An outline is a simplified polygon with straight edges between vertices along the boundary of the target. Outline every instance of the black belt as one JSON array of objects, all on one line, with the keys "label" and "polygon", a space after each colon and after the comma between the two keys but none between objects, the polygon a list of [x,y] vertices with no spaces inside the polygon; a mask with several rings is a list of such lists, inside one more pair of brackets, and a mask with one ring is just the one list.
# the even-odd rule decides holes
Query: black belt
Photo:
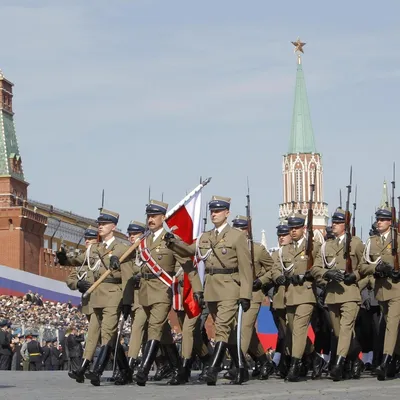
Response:
[{"label": "black belt", "polygon": [[[142,273],[141,275],[141,279],[142,278],[146,280],[153,279],[158,279],[158,276],[152,273]],[[172,277],[176,274],[174,273],[167,273]]]},{"label": "black belt", "polygon": [[212,275],[217,274],[231,274],[239,272],[238,268],[214,268],[210,269],[206,269],[206,274]]},{"label": "black belt", "polygon": [[101,283],[107,283],[118,284],[122,284],[122,279],[120,278],[107,278]]}]

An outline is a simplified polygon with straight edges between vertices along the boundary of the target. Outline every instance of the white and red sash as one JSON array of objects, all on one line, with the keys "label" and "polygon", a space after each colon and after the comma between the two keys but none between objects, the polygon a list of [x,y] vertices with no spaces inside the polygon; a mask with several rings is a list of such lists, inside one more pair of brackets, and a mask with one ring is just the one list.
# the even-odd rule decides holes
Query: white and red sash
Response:
[{"label": "white and red sash", "polygon": [[146,264],[150,270],[159,280],[163,282],[166,286],[171,287],[172,291],[173,299],[173,308],[178,311],[183,310],[182,299],[179,281],[176,276],[172,277],[160,266],[158,264],[151,255],[150,251],[146,246],[146,238],[143,238],[140,243],[140,254],[141,258]]}]

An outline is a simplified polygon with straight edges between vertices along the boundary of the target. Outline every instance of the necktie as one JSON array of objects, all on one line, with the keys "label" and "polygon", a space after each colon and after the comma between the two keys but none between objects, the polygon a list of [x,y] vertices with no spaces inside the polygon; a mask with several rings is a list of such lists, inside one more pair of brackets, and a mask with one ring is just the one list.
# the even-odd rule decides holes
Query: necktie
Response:
[{"label": "necktie", "polygon": [[383,246],[385,242],[385,238],[382,234],[381,238],[381,242]]},{"label": "necktie", "polygon": [[154,240],[154,233],[152,233],[149,238],[149,245],[151,246],[153,244]]},{"label": "necktie", "polygon": [[339,246],[341,242],[340,238],[337,238],[336,240],[337,242],[338,247]]},{"label": "necktie", "polygon": [[299,242],[294,242],[294,246],[295,250],[297,250],[299,246],[298,243]]},{"label": "necktie", "polygon": [[218,237],[218,235],[219,233],[217,229],[215,231],[215,239],[219,238]]}]

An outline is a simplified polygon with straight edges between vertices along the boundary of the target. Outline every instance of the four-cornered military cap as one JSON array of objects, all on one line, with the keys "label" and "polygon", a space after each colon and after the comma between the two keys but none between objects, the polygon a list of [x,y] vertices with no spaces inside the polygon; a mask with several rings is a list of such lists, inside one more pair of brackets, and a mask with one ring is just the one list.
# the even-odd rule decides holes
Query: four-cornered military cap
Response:
[{"label": "four-cornered military cap", "polygon": [[140,222],[136,221],[131,221],[128,227],[127,232],[130,233],[144,233],[146,229],[146,225]]},{"label": "four-cornered military cap", "polygon": [[156,215],[161,214],[165,215],[167,211],[168,207],[168,204],[160,201],[154,200],[150,200],[149,204],[146,205],[146,214],[149,215]]},{"label": "four-cornered military cap", "polygon": [[233,221],[232,220],[233,227],[237,228],[241,228],[244,229],[248,227],[248,220],[246,216],[237,215]]},{"label": "four-cornered military cap", "polygon": [[332,223],[344,223],[345,221],[345,212],[343,209],[339,208],[338,207],[332,216]]},{"label": "four-cornered military cap", "polygon": [[209,203],[209,210],[222,210],[226,209],[229,210],[230,208],[230,206],[231,198],[224,197],[218,196],[213,196],[210,202]]},{"label": "four-cornered military cap", "polygon": [[0,327],[4,327],[9,325],[8,324],[9,321],[5,319],[4,320],[0,320]]},{"label": "four-cornered military cap", "polygon": [[289,228],[287,224],[281,224],[276,227],[277,231],[277,236],[285,236],[289,234],[290,233]]},{"label": "four-cornered military cap", "polygon": [[100,210],[100,214],[97,220],[97,223],[112,223],[117,224],[119,219],[119,214],[115,212],[107,210],[103,208],[103,209]]},{"label": "four-cornered military cap", "polygon": [[299,213],[296,213],[288,218],[288,227],[291,228],[303,227],[305,224],[305,216]]},{"label": "four-cornered military cap", "polygon": [[379,209],[375,212],[376,219],[391,219],[392,217],[391,209],[388,207],[383,207]]},{"label": "four-cornered military cap", "polygon": [[84,235],[84,237],[90,239],[92,239],[97,238],[98,232],[97,228],[90,226],[85,230]]}]

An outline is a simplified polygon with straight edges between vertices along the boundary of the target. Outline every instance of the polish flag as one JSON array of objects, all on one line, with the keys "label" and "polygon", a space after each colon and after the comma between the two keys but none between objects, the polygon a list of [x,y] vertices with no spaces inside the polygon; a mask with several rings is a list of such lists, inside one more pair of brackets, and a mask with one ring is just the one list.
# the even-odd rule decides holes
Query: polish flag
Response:
[{"label": "polish flag", "polygon": [[[180,237],[185,243],[192,244],[202,234],[202,188],[209,182],[210,178],[200,184],[172,209],[166,214],[166,223],[170,228],[176,226],[174,233]],[[184,273],[182,300],[182,305],[189,318],[193,318],[201,314],[201,310],[194,298],[192,288],[187,274]],[[201,263],[197,266],[201,281],[204,275],[204,264]],[[174,296],[174,309],[179,309],[179,304],[175,304],[175,300],[180,296]]]}]

